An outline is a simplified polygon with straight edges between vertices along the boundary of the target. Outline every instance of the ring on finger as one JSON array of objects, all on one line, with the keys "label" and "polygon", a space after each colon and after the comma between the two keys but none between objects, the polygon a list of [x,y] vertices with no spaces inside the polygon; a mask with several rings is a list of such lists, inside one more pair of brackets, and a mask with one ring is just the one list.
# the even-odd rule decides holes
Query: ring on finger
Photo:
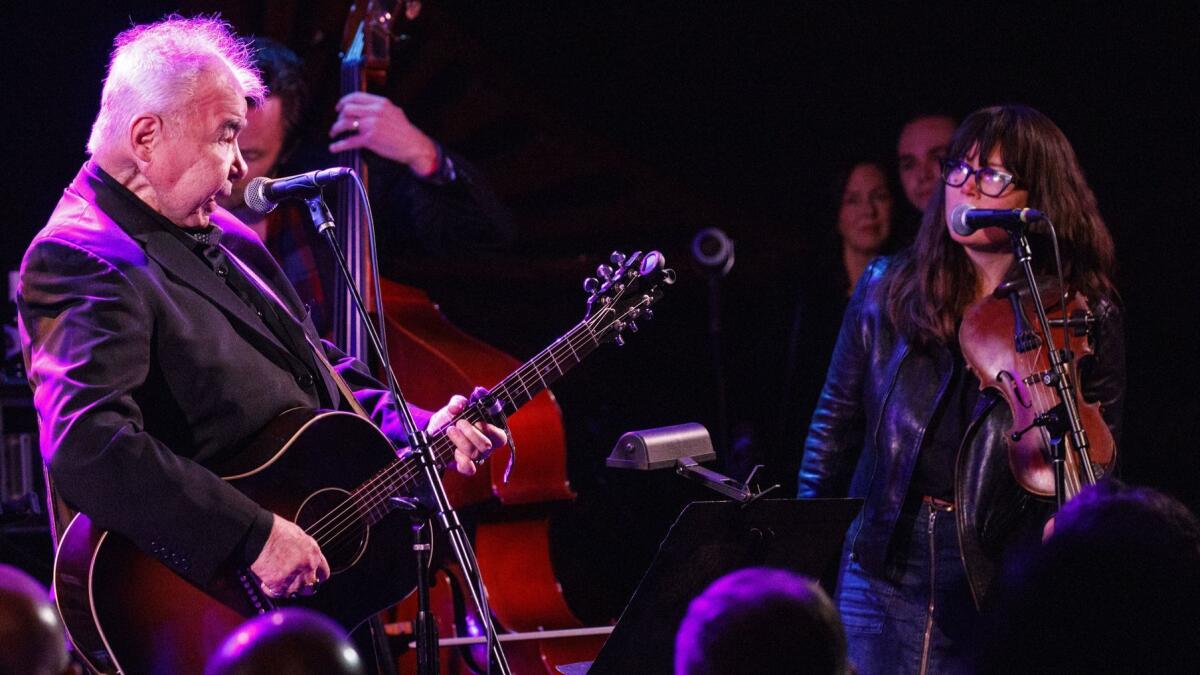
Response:
[{"label": "ring on finger", "polygon": [[353,130],[357,132],[359,130],[360,126],[360,122],[358,119],[354,119],[351,125]]}]

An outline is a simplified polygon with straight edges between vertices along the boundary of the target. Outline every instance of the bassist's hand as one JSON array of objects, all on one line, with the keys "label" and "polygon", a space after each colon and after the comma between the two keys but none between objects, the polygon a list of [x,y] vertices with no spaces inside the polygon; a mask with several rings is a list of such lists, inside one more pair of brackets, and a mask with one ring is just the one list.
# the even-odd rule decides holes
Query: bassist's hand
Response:
[{"label": "bassist's hand", "polygon": [[418,128],[412,124],[403,110],[384,97],[364,92],[355,92],[345,95],[336,105],[338,116],[329,132],[330,138],[335,139],[328,148],[333,154],[355,149],[367,149],[384,158],[407,165],[419,176],[427,176],[438,169],[438,150],[434,141]]},{"label": "bassist's hand", "polygon": [[310,595],[315,592],[317,585],[327,579],[330,574],[329,566],[316,541],[293,522],[274,514],[272,528],[267,541],[255,562],[251,566],[251,570],[258,578],[264,592],[271,597],[285,597],[293,594]]}]

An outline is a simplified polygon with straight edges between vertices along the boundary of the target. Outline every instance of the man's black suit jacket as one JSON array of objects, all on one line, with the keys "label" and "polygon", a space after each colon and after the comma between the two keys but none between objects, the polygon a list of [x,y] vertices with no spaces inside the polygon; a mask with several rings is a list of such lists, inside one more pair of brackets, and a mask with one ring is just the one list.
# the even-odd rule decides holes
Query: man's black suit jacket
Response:
[{"label": "man's black suit jacket", "polygon": [[[18,305],[25,356],[39,420],[42,452],[60,497],[71,507],[89,515],[98,526],[121,533],[190,580],[204,584],[226,563],[244,565],[256,556],[271,529],[271,515],[205,468],[222,460],[281,412],[296,407],[319,407],[321,386],[327,400],[340,401],[335,381],[320,367],[321,380],[294,376],[288,360],[296,358],[222,276],[131,195],[89,162],[68,187],[45,228],[35,237],[22,262]],[[303,330],[315,344],[322,344],[287,278],[253,233],[229,214],[218,209],[212,221],[222,229],[220,245],[254,272],[294,317],[303,317]],[[388,437],[404,442],[398,421],[379,385],[357,362],[323,342],[325,352]],[[414,410],[419,425],[426,425],[429,413]]]}]

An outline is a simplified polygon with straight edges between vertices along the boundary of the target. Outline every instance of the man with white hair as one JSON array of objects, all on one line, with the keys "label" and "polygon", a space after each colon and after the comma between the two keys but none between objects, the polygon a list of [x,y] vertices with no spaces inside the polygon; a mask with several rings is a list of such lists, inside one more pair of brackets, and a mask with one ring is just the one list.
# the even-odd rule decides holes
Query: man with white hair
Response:
[{"label": "man with white hair", "polygon": [[[266,93],[243,42],[219,19],[175,17],[129,29],[117,36],[99,111],[88,146],[91,155],[24,256],[18,302],[24,352],[41,426],[41,447],[60,497],[100,527],[120,533],[185,578],[202,586],[226,568],[250,568],[269,597],[310,593],[330,572],[317,543],[295,524],[257,505],[207,468],[228,458],[277,415],[290,408],[350,408],[331,369],[340,374],[357,400],[393,441],[405,440],[393,405],[364,367],[320,340],[298,297],[257,237],[216,203],[247,170],[237,142],[250,100],[260,103]],[[472,474],[477,460],[504,441],[502,429],[460,420],[447,429],[459,471]],[[432,431],[450,422],[467,404],[457,395],[436,414],[413,409],[417,421]]]}]

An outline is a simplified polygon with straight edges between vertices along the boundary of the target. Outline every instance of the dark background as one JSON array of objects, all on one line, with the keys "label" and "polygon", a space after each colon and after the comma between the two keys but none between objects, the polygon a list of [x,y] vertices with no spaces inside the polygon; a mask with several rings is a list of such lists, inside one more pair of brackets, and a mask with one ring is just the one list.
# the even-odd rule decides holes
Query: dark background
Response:
[{"label": "dark background", "polygon": [[[870,153],[891,160],[900,123],[915,111],[942,110],[960,115],[997,102],[1026,102],[1051,116],[1071,139],[1117,242],[1127,333],[1129,386],[1122,451],[1123,476],[1200,505],[1196,379],[1198,356],[1195,202],[1198,140],[1195,98],[1200,51],[1200,14],[1195,3],[890,3],[500,2],[449,1],[429,3],[388,91],[421,127],[477,162],[513,211],[522,235],[516,252],[502,261],[413,261],[406,277],[429,290],[454,323],[524,360],[580,318],[582,278],[613,249],[660,248],[680,270],[680,282],[660,304],[658,317],[622,349],[602,352],[555,388],[562,405],[578,506],[555,517],[570,554],[591,562],[566,572],[565,585],[609,587],[582,613],[601,618],[618,610],[681,502],[702,495],[672,476],[617,476],[601,462],[621,431],[695,420],[716,427],[713,361],[707,346],[707,286],[686,253],[691,236],[702,227],[721,226],[737,243],[737,262],[722,292],[730,417],[759,438],[740,454],[724,451],[721,464],[735,475],[765,455],[762,430],[775,424],[791,280],[817,256],[825,255],[831,219],[825,184],[840,159]],[[80,164],[113,35],[125,27],[173,12],[222,11],[240,32],[272,35],[306,56],[320,111],[330,108],[344,4],[256,1],[116,4],[6,3],[2,11],[4,119],[9,148],[4,181],[7,207],[0,262],[11,270]],[[310,120],[319,129],[329,117],[319,111]],[[798,454],[802,437],[780,450]]]}]

